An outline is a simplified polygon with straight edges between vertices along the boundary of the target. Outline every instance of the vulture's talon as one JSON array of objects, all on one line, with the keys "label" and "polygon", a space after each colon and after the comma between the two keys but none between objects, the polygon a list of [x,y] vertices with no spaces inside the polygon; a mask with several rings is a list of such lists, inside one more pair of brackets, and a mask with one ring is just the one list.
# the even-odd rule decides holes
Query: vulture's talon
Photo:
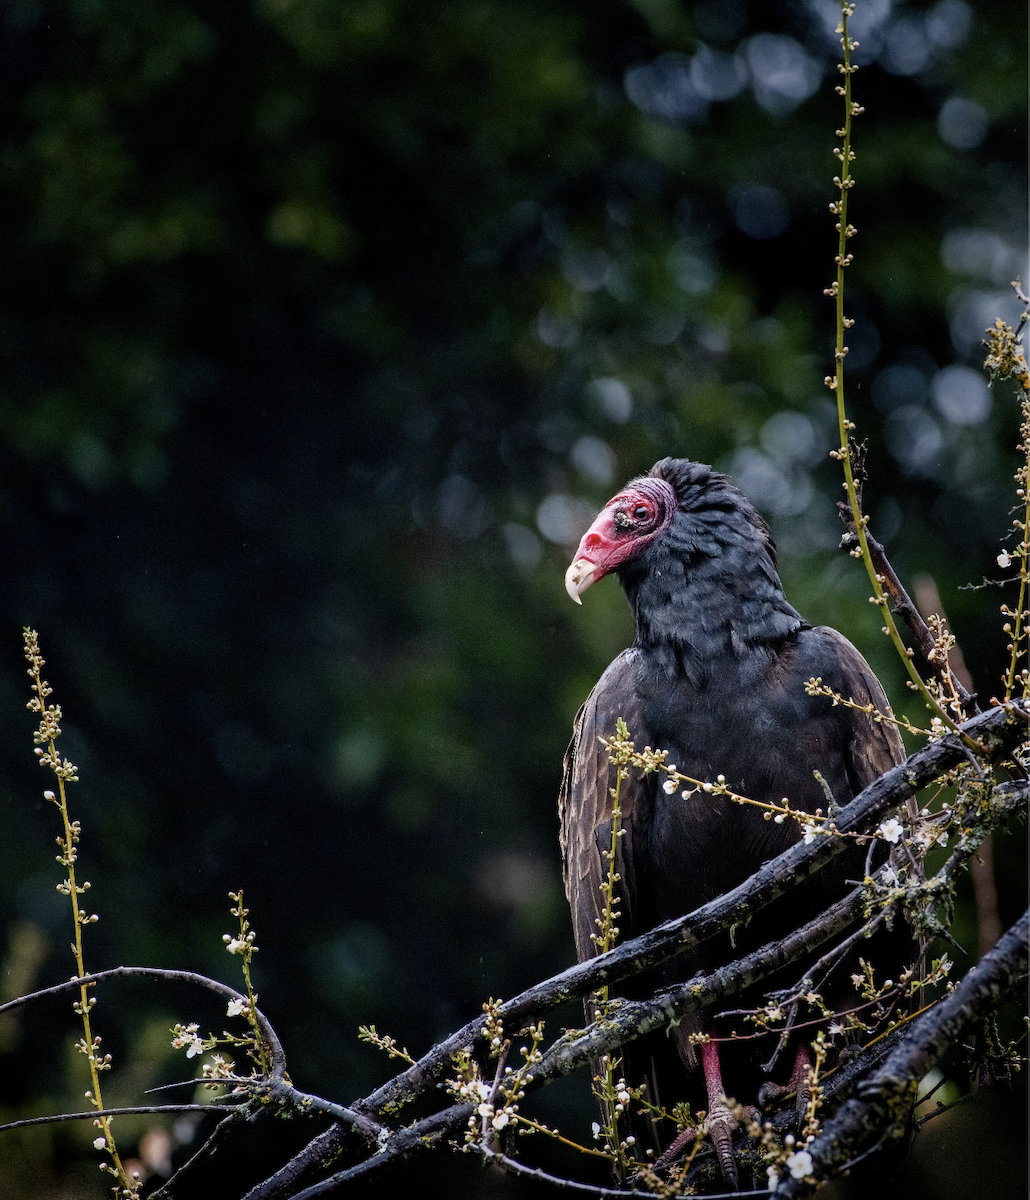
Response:
[{"label": "vulture's talon", "polygon": [[697,1137],[704,1132],[703,1127],[692,1127],[681,1131],[669,1146],[654,1163],[654,1168],[659,1171],[666,1170],[672,1167],[678,1158]]},{"label": "vulture's talon", "polygon": [[732,1144],[733,1134],[742,1123],[759,1119],[760,1115],[758,1109],[752,1106],[742,1106],[736,1110],[741,1114],[739,1119],[723,1100],[719,1100],[713,1106],[702,1128],[711,1138],[724,1180],[733,1191],[739,1190],[738,1172]]},{"label": "vulture's talon", "polygon": [[764,1082],[758,1092],[759,1107],[767,1110],[777,1101],[796,1092],[795,1108],[799,1124],[804,1122],[811,1099],[811,1086],[809,1082],[809,1074],[811,1059],[807,1048],[802,1044],[797,1049],[794,1065],[791,1076],[786,1085],[780,1085],[771,1080]]},{"label": "vulture's talon", "polygon": [[763,1110],[767,1110],[776,1102],[789,1093],[791,1089],[787,1086],[778,1084],[771,1080],[767,1080],[761,1086],[758,1092],[758,1107]]},{"label": "vulture's talon", "polygon": [[721,1109],[717,1108],[710,1113],[706,1123],[707,1131],[712,1141],[724,1180],[730,1189],[734,1191],[738,1190],[738,1173],[732,1145],[732,1135],[738,1124],[736,1119],[724,1105]]},{"label": "vulture's talon", "polygon": [[811,1097],[810,1087],[806,1084],[795,1085],[791,1083],[786,1085],[781,1085],[769,1080],[762,1084],[758,1093],[758,1108],[767,1111],[783,1098],[796,1094],[796,1110],[799,1122],[804,1119]]}]

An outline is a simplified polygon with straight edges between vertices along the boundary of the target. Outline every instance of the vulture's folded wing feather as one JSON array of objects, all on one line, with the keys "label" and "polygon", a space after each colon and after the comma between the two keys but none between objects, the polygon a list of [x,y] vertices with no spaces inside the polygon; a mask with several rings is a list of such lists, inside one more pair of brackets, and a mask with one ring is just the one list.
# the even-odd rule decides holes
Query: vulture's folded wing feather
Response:
[{"label": "vulture's folded wing feather", "polygon": [[[621,653],[607,669],[576,716],[573,737],[565,757],[564,773],[559,802],[564,883],[572,914],[578,958],[582,961],[598,953],[593,939],[605,907],[601,887],[608,868],[602,852],[610,846],[613,804],[612,793],[618,777],[602,739],[612,738],[619,717],[625,721],[632,737],[639,737],[643,729],[640,703],[633,685],[633,663],[638,652],[632,648]],[[641,897],[645,883],[646,846],[654,781],[631,768],[620,788],[621,829],[625,831],[618,840],[616,869],[621,877],[618,886],[620,941],[644,930]]]},{"label": "vulture's folded wing feather", "polygon": [[[871,704],[876,713],[890,713],[889,703],[880,683],[864,658],[846,637],[831,627],[822,626],[806,632],[800,640],[804,656],[796,665],[800,685],[812,676],[821,677],[824,684],[855,704],[864,707]],[[890,720],[876,720],[875,715],[853,709],[837,712],[837,718],[849,731],[850,737],[842,752],[854,796],[874,781],[905,759],[904,745],[897,726]]]}]

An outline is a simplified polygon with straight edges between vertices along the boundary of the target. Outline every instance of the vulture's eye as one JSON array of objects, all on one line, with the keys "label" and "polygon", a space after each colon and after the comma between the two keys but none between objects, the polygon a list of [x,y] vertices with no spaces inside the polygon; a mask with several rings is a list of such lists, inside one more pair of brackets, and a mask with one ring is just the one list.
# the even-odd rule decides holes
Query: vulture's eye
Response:
[{"label": "vulture's eye", "polygon": [[647,519],[651,516],[650,509],[644,505],[638,505],[633,511],[633,517],[639,521],[643,521]]}]

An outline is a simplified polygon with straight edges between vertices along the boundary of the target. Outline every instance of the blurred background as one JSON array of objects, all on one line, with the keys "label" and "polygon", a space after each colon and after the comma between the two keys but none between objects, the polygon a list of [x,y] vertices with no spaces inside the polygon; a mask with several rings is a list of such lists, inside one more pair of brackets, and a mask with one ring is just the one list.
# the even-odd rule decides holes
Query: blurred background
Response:
[{"label": "blurred background", "polygon": [[[242,887],[259,940],[254,981],[299,1086],[348,1103],[394,1073],[395,1063],[357,1040],[356,1026],[373,1022],[417,1055],[481,1010],[575,961],[560,877],[555,799],[573,714],[604,666],[633,637],[629,610],[612,579],[573,607],[561,586],[564,567],[593,513],[624,481],[670,453],[726,469],[772,523],[789,598],[810,620],[842,628],[879,670],[897,707],[912,707],[870,604],[862,566],[837,551],[835,413],[822,377],[832,372],[832,268],[839,5],[731,0],[445,0],[11,0],[0,8],[0,199],[4,248],[0,292],[0,815],[0,999],[69,977],[71,925],[54,857],[57,818],[34,760],[20,627],[37,627],[64,723],[63,752],[81,768],[71,804],[83,827],[79,867],[101,921],[86,932],[89,968],[129,963],[193,969],[239,984],[221,934],[234,931],[226,893]],[[984,699],[1000,688],[1004,644],[994,579],[1014,500],[1018,407],[1010,383],[989,391],[980,367],[984,327],[1019,317],[1009,280],[1026,278],[1026,5],[859,0],[854,174],[849,409],[871,456],[866,510],[904,580],[938,592]],[[195,990],[120,981],[103,989],[94,1019],[116,1066],[104,1082],[108,1104],[139,1103],[146,1089],[194,1075],[167,1030],[177,1020],[221,1031],[224,1006]],[[1023,1100],[971,1104],[925,1127],[911,1161],[904,1194],[948,1197],[1025,1189]],[[81,1030],[65,997],[0,1017],[0,1120],[84,1107],[85,1063],[72,1047]],[[0,1135],[0,1194],[7,1200],[107,1196],[88,1122]],[[193,1187],[236,1196],[318,1129],[268,1123]],[[155,1184],[199,1142],[195,1121],[118,1123],[121,1145]],[[529,1195],[532,1190],[442,1155],[394,1178],[424,1195]],[[593,1117],[586,1077],[541,1094],[532,1111],[583,1138]],[[1006,926],[1026,904],[1023,832],[996,839],[1001,915]],[[581,1175],[583,1164],[536,1144],[531,1161]],[[954,932],[975,953],[973,907],[963,905]]]}]

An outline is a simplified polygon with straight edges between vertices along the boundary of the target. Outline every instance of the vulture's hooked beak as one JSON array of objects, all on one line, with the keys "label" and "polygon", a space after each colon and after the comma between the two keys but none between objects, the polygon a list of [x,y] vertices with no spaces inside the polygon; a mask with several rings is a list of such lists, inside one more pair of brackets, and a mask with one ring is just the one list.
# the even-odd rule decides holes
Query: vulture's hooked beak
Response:
[{"label": "vulture's hooked beak", "polygon": [[599,566],[583,556],[575,559],[569,567],[565,576],[565,586],[568,593],[575,603],[582,604],[581,595],[595,580],[599,574]]}]

